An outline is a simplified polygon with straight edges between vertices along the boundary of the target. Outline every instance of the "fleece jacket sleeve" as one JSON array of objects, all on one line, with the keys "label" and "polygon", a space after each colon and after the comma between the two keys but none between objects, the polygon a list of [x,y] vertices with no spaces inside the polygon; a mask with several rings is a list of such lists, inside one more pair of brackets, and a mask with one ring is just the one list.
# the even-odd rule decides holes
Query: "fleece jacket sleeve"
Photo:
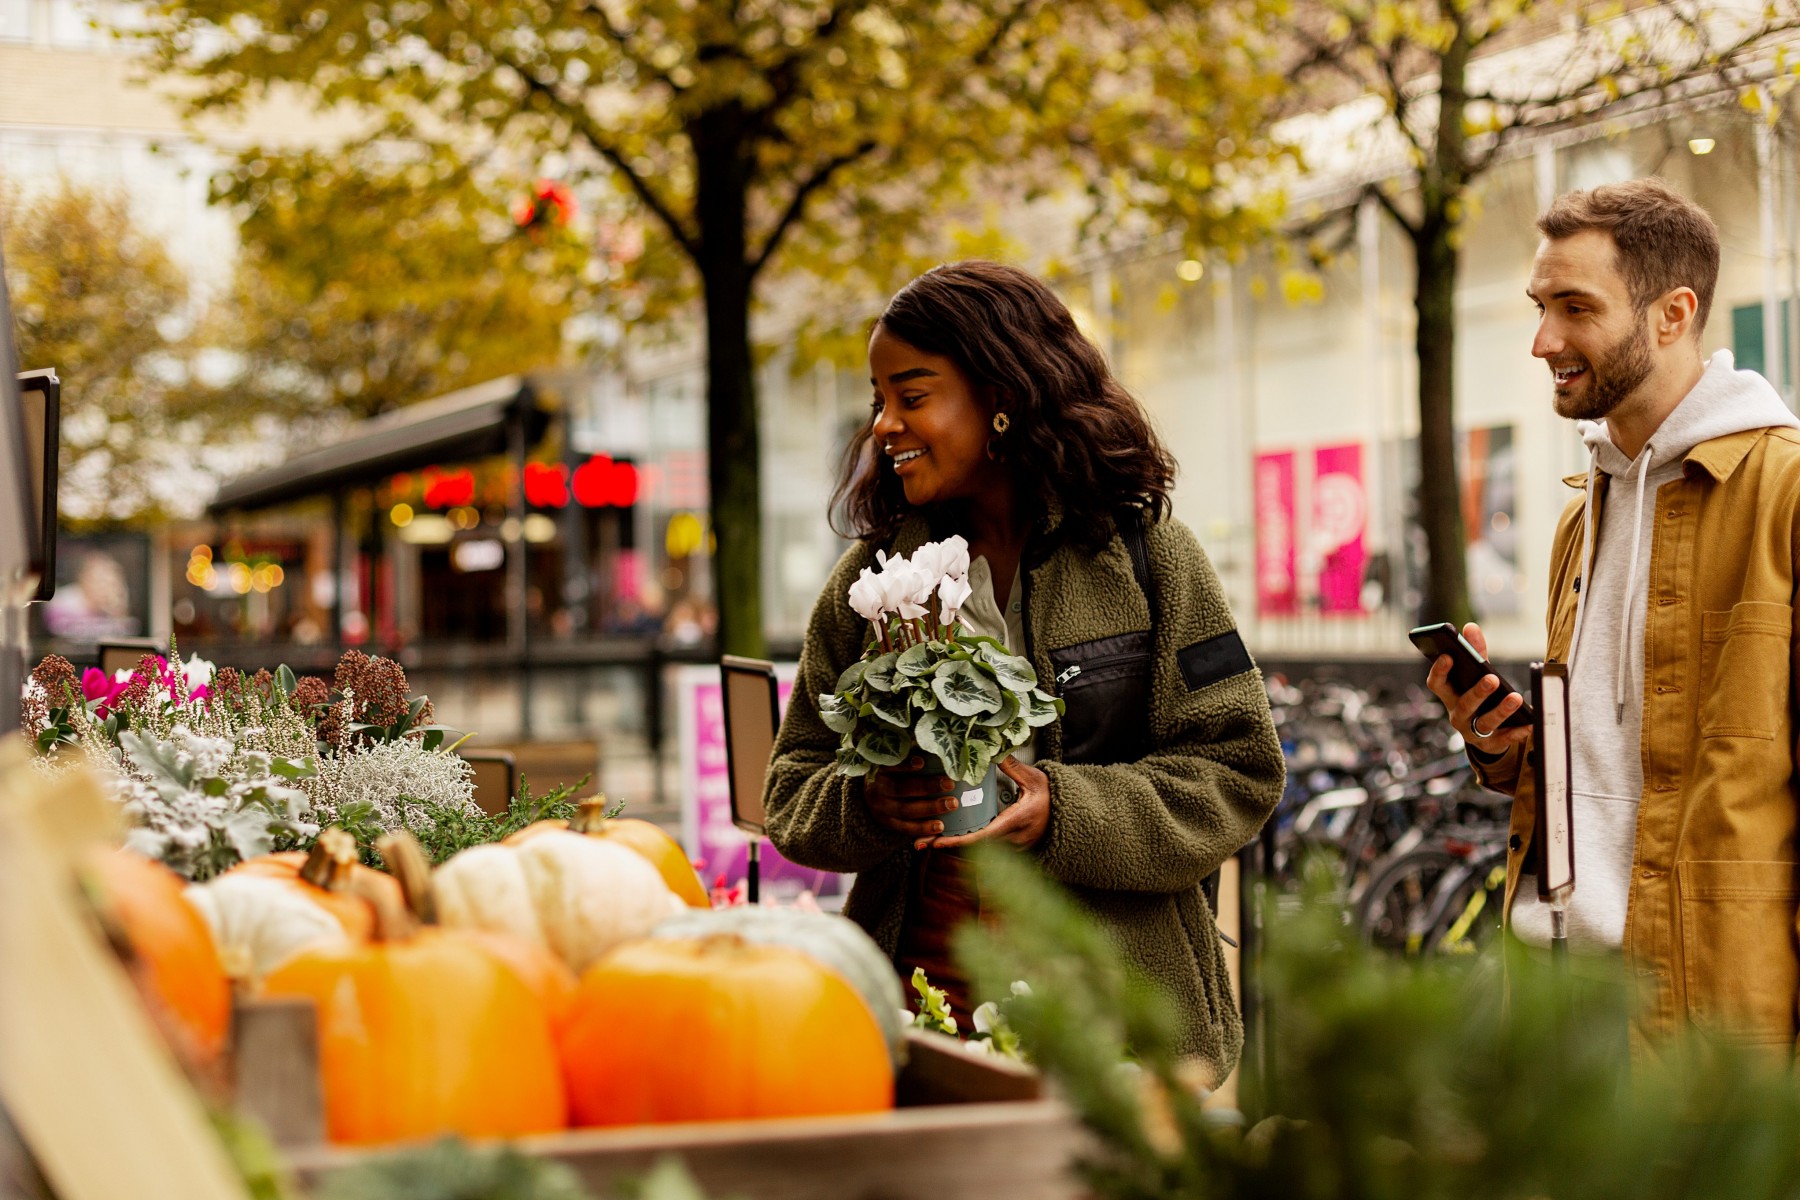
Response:
[{"label": "fleece jacket sleeve", "polygon": [[1036,851],[1047,874],[1066,885],[1109,890],[1170,893],[1191,890],[1254,837],[1274,809],[1284,788],[1285,765],[1261,677],[1242,649],[1218,578],[1193,534],[1178,521],[1166,520],[1146,531],[1160,609],[1155,618],[1155,661],[1149,721],[1153,749],[1137,762],[1102,766],[1041,763],[1051,788],[1050,824]]},{"label": "fleece jacket sleeve", "polygon": [[838,872],[861,872],[906,846],[905,837],[874,824],[864,802],[862,779],[839,776],[835,768],[839,736],[823,724],[818,705],[819,694],[832,692],[842,671],[861,656],[869,626],[848,607],[847,589],[870,562],[869,548],[858,544],[843,555],[814,606],[805,637],[798,674],[771,756],[763,797],[769,840],[786,859],[804,866]]}]

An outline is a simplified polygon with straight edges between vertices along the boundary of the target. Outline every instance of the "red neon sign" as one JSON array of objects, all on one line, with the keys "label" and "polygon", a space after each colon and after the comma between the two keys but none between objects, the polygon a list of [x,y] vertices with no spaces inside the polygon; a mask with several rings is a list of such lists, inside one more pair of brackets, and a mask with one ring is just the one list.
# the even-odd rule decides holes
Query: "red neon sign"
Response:
[{"label": "red neon sign", "polygon": [[560,509],[567,506],[569,499],[568,470],[565,464],[534,463],[526,463],[524,474],[524,488],[526,501],[531,507]]},{"label": "red neon sign", "polygon": [[466,468],[447,472],[434,467],[425,469],[423,476],[423,501],[426,506],[434,509],[465,506],[472,503],[475,495],[475,478],[472,470]]},{"label": "red neon sign", "polygon": [[616,462],[606,455],[596,455],[577,467],[570,482],[575,501],[585,507],[629,507],[636,503],[639,490],[638,472],[634,464]]}]

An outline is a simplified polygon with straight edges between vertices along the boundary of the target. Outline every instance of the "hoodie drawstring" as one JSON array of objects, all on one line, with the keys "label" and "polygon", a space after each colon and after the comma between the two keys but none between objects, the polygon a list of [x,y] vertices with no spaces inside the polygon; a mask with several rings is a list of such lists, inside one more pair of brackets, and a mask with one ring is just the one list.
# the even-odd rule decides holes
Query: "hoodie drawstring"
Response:
[{"label": "hoodie drawstring", "polygon": [[1568,655],[1568,670],[1573,677],[1587,598],[1592,590],[1591,576],[1592,568],[1594,503],[1598,470],[1598,447],[1590,450],[1590,467],[1587,481],[1583,522],[1583,542],[1577,584],[1577,606]]},{"label": "hoodie drawstring", "polygon": [[1615,689],[1616,723],[1621,725],[1626,704],[1626,668],[1631,642],[1631,624],[1642,536],[1642,520],[1645,491],[1654,453],[1653,445],[1646,444],[1636,466],[1637,474],[1636,502],[1633,521],[1633,539],[1626,585],[1621,591],[1620,642],[1615,671]]}]

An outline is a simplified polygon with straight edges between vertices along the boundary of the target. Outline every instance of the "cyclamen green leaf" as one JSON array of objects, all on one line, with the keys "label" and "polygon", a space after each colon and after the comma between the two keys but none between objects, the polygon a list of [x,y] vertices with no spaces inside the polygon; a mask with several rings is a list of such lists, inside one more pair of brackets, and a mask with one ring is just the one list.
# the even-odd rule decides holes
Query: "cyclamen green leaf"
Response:
[{"label": "cyclamen green leaf", "polygon": [[291,697],[297,689],[297,679],[295,673],[285,663],[279,665],[275,673],[275,681],[283,697]]},{"label": "cyclamen green leaf", "polygon": [[905,691],[876,695],[871,698],[870,708],[878,719],[901,729],[909,729],[912,722],[912,712],[908,697],[912,689]]},{"label": "cyclamen green leaf", "polygon": [[896,668],[899,652],[888,652],[879,656],[867,664],[863,680],[868,686],[882,692],[894,691]]},{"label": "cyclamen green leaf", "polygon": [[913,646],[900,653],[896,665],[898,671],[901,675],[915,677],[929,674],[943,657],[944,643],[928,642]]},{"label": "cyclamen green leaf", "polygon": [[1001,707],[1001,690],[996,682],[970,663],[951,661],[940,665],[933,676],[932,687],[943,706],[959,716],[970,717],[996,711]]},{"label": "cyclamen green leaf", "polygon": [[1049,696],[1040,689],[1033,689],[1027,696],[1027,702],[1022,716],[1030,728],[1043,727],[1057,720],[1062,713],[1063,702],[1059,699]]},{"label": "cyclamen green leaf", "polygon": [[1022,692],[1035,687],[1038,681],[1035,671],[1028,659],[1011,654],[991,643],[983,643],[979,655],[981,661],[992,669],[1001,686],[1011,691]]},{"label": "cyclamen green leaf", "polygon": [[818,697],[820,718],[831,731],[841,734],[847,734],[853,727],[857,718],[856,709],[841,695],[823,694]]},{"label": "cyclamen green leaf", "polygon": [[979,717],[978,721],[981,726],[998,727],[1007,725],[1019,715],[1021,708],[1021,702],[1017,693],[1009,690],[1002,693],[1002,706],[994,712]]},{"label": "cyclamen green leaf", "polygon": [[865,761],[881,766],[893,766],[904,760],[913,746],[913,737],[908,731],[887,726],[882,726],[864,735],[857,743],[856,751]]},{"label": "cyclamen green leaf", "polygon": [[840,694],[849,692],[861,685],[868,664],[866,660],[860,659],[853,663],[840,675],[834,688],[835,692]]},{"label": "cyclamen green leaf", "polygon": [[947,765],[955,765],[961,758],[966,735],[967,721],[956,717],[944,708],[921,716],[915,732],[918,744],[923,751],[935,755]]}]

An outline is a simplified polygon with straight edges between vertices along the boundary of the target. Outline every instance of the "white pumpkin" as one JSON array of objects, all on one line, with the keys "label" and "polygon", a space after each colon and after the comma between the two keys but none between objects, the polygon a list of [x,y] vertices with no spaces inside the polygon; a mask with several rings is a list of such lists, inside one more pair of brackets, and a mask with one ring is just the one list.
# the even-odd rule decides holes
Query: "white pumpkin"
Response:
[{"label": "white pumpkin", "polygon": [[325,909],[296,892],[292,884],[270,877],[229,873],[205,884],[188,886],[183,895],[208,923],[226,975],[257,987],[265,976],[301,951],[313,947],[347,947],[351,942],[341,923]]},{"label": "white pumpkin", "polygon": [[608,841],[559,830],[546,832],[516,846],[488,845],[464,850],[437,869],[433,876],[440,922],[447,927],[476,928],[515,935],[547,946],[578,973],[619,943],[643,936],[672,914],[687,909],[651,863],[640,855]]}]

